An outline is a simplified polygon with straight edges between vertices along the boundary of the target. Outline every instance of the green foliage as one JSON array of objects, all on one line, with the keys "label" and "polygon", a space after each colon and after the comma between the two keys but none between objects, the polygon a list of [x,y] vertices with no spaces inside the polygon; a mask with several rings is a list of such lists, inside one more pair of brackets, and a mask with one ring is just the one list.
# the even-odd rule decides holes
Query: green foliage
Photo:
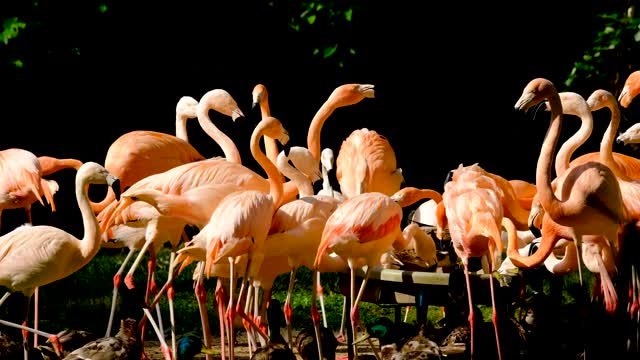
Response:
[{"label": "green foliage", "polygon": [[20,29],[25,29],[27,24],[25,22],[21,21],[16,17],[12,17],[4,20],[3,23],[3,30],[0,36],[4,44],[7,45],[10,39],[13,39],[18,36]]},{"label": "green foliage", "polygon": [[576,61],[564,84],[567,88],[593,88],[620,89],[627,75],[639,67],[640,49],[640,18],[635,13],[636,0],[623,7],[620,7],[611,12],[598,14],[596,22],[601,30],[596,34],[591,47],[586,50],[580,60]]},{"label": "green foliage", "polygon": [[310,44],[312,54],[324,62],[343,68],[356,54],[355,45],[349,35],[352,31],[356,19],[354,15],[362,11],[367,5],[359,2],[329,1],[322,1],[303,0],[298,2],[288,10],[288,27],[307,39],[306,43]]}]

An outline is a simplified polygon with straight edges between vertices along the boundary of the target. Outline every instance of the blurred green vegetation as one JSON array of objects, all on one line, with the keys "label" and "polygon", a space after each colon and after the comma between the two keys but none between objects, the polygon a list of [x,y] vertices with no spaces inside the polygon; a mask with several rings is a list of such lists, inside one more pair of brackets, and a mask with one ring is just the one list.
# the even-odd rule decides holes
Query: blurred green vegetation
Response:
[{"label": "blurred green vegetation", "polygon": [[[87,330],[101,335],[105,332],[111,304],[113,277],[127,253],[128,249],[101,249],[97,256],[85,267],[71,276],[40,288],[40,329],[49,332],[56,332],[66,328]],[[175,296],[174,300],[177,334],[201,330],[200,319],[193,289],[192,275],[196,264],[190,264],[174,282]],[[120,319],[128,317],[142,319],[142,298],[147,275],[146,261],[143,261],[133,277],[137,288],[131,292],[121,283],[114,323],[116,327]],[[297,272],[292,308],[294,328],[299,329],[312,326],[310,313],[311,271],[302,267]],[[336,331],[340,329],[343,303],[343,298],[339,288],[339,275],[335,273],[322,273],[321,279],[324,290],[328,326]],[[361,320],[367,326],[382,316],[394,320],[394,308],[363,301],[360,307]],[[24,297],[16,292],[0,309],[0,318],[16,322],[22,322]],[[210,326],[213,336],[219,333],[217,311],[214,302],[215,278],[205,280]],[[572,304],[580,294],[575,292],[579,274],[573,273],[559,278],[562,283],[562,304]],[[166,280],[170,250],[164,247],[157,256],[157,283],[160,288]],[[274,284],[273,295],[284,305],[290,274],[281,274]],[[419,319],[434,324],[444,316],[439,306],[429,306],[427,319]],[[518,311],[527,297],[532,295],[532,289],[528,287],[523,299],[513,299],[512,316],[518,316]],[[168,301],[165,296],[160,304],[165,330],[169,325],[169,314]],[[485,321],[491,321],[491,306],[479,305]],[[406,320],[411,324],[417,324],[416,308],[412,306]],[[585,290],[592,287],[593,275],[585,271]],[[543,288],[545,293],[551,293],[550,282],[544,281]],[[18,330],[3,327],[2,332],[14,332],[16,337],[20,336]],[[155,338],[150,326],[146,328],[151,339]],[[33,302],[29,313],[33,321]],[[401,313],[404,320],[405,309]]]}]

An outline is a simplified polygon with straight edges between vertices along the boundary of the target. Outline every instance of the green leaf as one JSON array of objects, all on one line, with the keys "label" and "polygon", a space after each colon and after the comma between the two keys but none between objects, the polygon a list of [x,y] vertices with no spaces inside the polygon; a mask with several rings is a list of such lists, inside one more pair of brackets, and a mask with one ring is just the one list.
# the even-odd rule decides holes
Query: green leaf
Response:
[{"label": "green leaf", "polygon": [[331,56],[336,52],[338,45],[337,45],[330,47],[326,47],[323,52],[323,56],[325,59]]},{"label": "green leaf", "polygon": [[12,64],[17,68],[22,68],[24,67],[24,63],[20,60],[19,59],[12,61]]},{"label": "green leaf", "polygon": [[106,4],[102,4],[98,6],[98,11],[99,9],[100,13],[106,13],[108,9],[107,5]]},{"label": "green leaf", "polygon": [[9,40],[17,37],[20,29],[26,29],[26,23],[19,21],[17,17],[12,18],[6,19],[3,22],[3,30],[0,35],[5,45],[7,45]]},{"label": "green leaf", "polygon": [[345,18],[347,21],[351,21],[352,19],[352,14],[353,10],[351,9],[347,9],[344,14]]},{"label": "green leaf", "polygon": [[307,18],[307,22],[310,24],[313,24],[314,23],[316,19],[316,15],[311,15]]}]

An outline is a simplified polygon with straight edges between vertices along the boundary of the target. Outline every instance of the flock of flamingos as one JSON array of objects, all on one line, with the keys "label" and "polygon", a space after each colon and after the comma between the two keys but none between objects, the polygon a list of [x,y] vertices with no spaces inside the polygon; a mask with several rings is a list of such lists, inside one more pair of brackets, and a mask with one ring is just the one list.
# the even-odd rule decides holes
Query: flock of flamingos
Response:
[{"label": "flock of flamingos", "polygon": [[[351,271],[350,317],[354,335],[359,325],[358,305],[372,268],[379,266],[388,252],[418,246],[424,237],[416,237],[401,228],[402,208],[430,198],[437,203],[435,214],[439,236],[448,229],[453,246],[464,267],[467,284],[471,337],[470,354],[474,356],[474,310],[469,282],[468,259],[485,257],[485,271],[490,273],[507,263],[526,270],[543,264],[553,273],[581,272],[582,264],[597,277],[596,293],[604,299],[606,311],[613,312],[621,305],[611,279],[619,268],[626,226],[640,219],[640,159],[612,152],[620,118],[619,104],[626,108],[640,91],[640,70],[630,75],[617,99],[610,91],[597,90],[586,99],[573,92],[558,93],[553,83],[540,77],[529,81],[514,107],[524,112],[543,105],[551,118],[537,164],[535,184],[490,173],[476,164],[455,168],[442,192],[405,186],[392,146],[383,135],[365,128],[353,131],[343,142],[335,160],[335,174],[341,189],[333,190],[327,177],[333,166],[333,153],[321,150],[320,134],[324,123],[337,108],[356,104],[375,95],[373,84],[345,84],[336,88],[316,113],[308,130],[307,147],[289,147],[286,125],[271,115],[266,87],[259,84],[253,89],[253,104],[261,109],[261,119],[250,137],[251,153],[267,177],[243,165],[236,144],[211,122],[210,109],[234,119],[244,116],[234,99],[223,89],[210,90],[198,101],[185,95],[176,106],[176,136],[152,131],[133,131],[122,135],[109,147],[104,164],[43,156],[39,157],[24,149],[7,149],[0,152],[0,209],[26,208],[29,222],[0,237],[0,285],[8,290],[0,300],[0,307],[12,292],[22,292],[28,299],[35,298],[35,325],[21,324],[0,320],[0,324],[22,329],[26,344],[28,331],[48,338],[61,353],[57,336],[38,329],[37,288],[68,276],[88,264],[102,247],[128,247],[130,251],[115,277],[112,307],[106,337],[111,335],[118,287],[127,264],[138,254],[123,281],[128,288],[134,287],[132,274],[147,251],[150,257],[145,302],[153,309],[164,294],[172,304],[171,282],[189,264],[197,262],[194,278],[203,327],[204,347],[211,347],[203,277],[217,277],[216,292],[223,358],[234,359],[233,321],[239,315],[245,322],[252,348],[269,343],[265,314],[271,286],[278,275],[291,272],[290,290],[283,308],[289,336],[291,340],[291,296],[296,269],[304,265],[313,271],[312,315],[320,360],[323,356],[320,314],[316,306],[321,272]],[[30,208],[34,202],[47,203],[55,210],[54,196],[59,184],[44,177],[66,167],[76,169],[76,196],[85,231],[82,240],[57,227],[31,224]],[[612,117],[599,151],[571,159],[571,155],[590,136],[593,125],[592,112],[607,107]],[[186,122],[193,117],[224,152],[224,157],[205,158],[188,142]],[[158,290],[153,273],[156,252],[168,241],[172,247],[169,280]],[[555,179],[552,175],[553,158],[559,139],[563,114],[578,115],[583,123],[579,131],[563,144],[555,159]],[[640,280],[635,266],[630,267],[627,309],[632,317],[640,317]],[[95,204],[87,197],[89,184],[109,184],[105,199]],[[497,353],[503,359],[498,328],[493,282],[490,281]],[[169,345],[159,336],[165,359],[176,359],[176,340],[174,331]],[[525,231],[539,232],[537,252],[526,255],[531,243],[519,235]],[[626,143],[640,142],[640,132],[633,127],[617,138]],[[140,327],[149,321],[158,333],[157,322],[146,308]],[[362,268],[365,274],[360,289],[355,289],[355,271]],[[189,239],[184,232],[185,225],[196,226],[200,231]],[[314,194],[313,182],[323,177],[323,190]],[[260,301],[259,288],[267,295]],[[503,244],[503,228],[509,239]]]}]

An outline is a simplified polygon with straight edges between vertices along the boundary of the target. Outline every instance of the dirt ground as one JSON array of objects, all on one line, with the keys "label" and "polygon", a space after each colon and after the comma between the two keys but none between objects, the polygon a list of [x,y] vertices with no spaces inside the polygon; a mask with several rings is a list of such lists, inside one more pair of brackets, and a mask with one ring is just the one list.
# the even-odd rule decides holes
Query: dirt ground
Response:
[{"label": "dirt ground", "polygon": [[[246,334],[247,333],[239,332],[237,336],[237,344],[234,350],[235,359],[245,360],[250,359]],[[145,341],[145,352],[149,360],[165,360],[160,350],[159,341]],[[339,345],[337,349],[336,359],[342,358],[347,359],[347,349],[346,345]],[[371,348],[365,343],[359,344],[358,353],[362,355],[367,354],[373,355]],[[215,336],[212,340],[214,345],[214,349],[220,350],[220,338]],[[200,354],[195,357],[195,359],[203,359],[205,358],[204,354]],[[211,358],[215,360],[221,359],[220,355],[215,355]],[[372,339],[375,346],[379,346],[377,339]],[[297,359],[303,359],[297,353],[296,355]],[[298,332],[294,332],[294,339]],[[284,331],[282,335],[286,335]]]}]

